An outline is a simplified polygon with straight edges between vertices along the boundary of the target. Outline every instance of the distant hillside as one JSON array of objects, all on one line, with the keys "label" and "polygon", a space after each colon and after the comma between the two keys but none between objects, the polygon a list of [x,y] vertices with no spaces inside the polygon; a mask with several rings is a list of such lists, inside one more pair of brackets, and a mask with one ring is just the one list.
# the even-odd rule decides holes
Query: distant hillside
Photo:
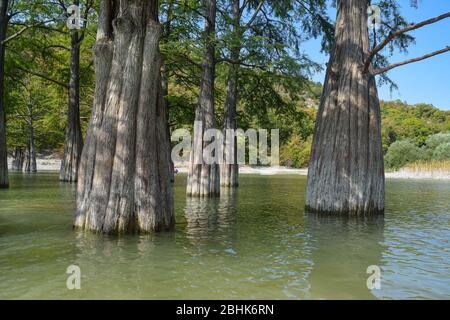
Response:
[{"label": "distant hillside", "polygon": [[414,141],[418,146],[422,146],[430,135],[437,133],[450,131],[450,111],[443,111],[429,104],[424,103],[413,105],[409,105],[403,102],[398,100],[394,101],[381,101],[382,131],[383,147],[385,152],[392,143],[398,140],[410,139]]}]

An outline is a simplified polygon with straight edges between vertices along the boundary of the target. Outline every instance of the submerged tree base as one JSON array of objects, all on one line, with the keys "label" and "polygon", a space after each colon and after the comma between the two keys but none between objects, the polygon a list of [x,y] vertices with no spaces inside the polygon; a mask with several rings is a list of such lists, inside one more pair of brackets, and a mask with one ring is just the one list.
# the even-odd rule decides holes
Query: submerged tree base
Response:
[{"label": "submerged tree base", "polygon": [[384,215],[384,209],[369,208],[369,210],[354,211],[348,210],[339,210],[341,211],[333,210],[335,211],[329,210],[318,210],[308,206],[305,206],[305,213],[312,214],[328,216],[349,216],[347,217],[356,216],[371,216]]}]

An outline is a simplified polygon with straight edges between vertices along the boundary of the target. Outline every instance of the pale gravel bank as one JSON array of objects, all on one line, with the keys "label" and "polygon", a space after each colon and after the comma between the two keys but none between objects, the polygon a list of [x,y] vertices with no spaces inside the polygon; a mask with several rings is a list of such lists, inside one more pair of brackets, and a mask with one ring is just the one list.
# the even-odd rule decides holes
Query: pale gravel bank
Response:
[{"label": "pale gravel bank", "polygon": [[[423,171],[407,169],[402,169],[395,172],[386,172],[386,179],[420,179],[443,180],[450,180],[450,171],[441,170],[431,171]],[[240,173],[243,174],[277,175],[307,175],[307,168],[297,169],[280,166],[281,167],[258,167],[240,166]],[[61,162],[59,159],[49,158],[37,158],[37,170],[46,172],[59,171]],[[181,165],[176,167],[180,173],[187,173],[187,166]],[[8,157],[8,163],[10,168],[12,159]]]},{"label": "pale gravel bank", "polygon": [[[40,171],[58,171],[59,173],[61,163],[60,159],[37,158],[36,160],[38,173]],[[12,158],[8,157],[8,166],[11,170],[11,166]]]}]

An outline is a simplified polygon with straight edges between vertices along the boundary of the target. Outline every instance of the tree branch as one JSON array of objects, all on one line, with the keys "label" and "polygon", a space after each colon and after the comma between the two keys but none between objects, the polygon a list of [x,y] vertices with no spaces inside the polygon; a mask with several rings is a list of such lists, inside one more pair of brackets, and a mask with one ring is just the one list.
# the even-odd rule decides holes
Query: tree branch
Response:
[{"label": "tree branch", "polygon": [[266,67],[262,65],[256,65],[244,62],[245,61],[239,60],[235,60],[224,57],[219,59],[218,60],[217,58],[216,63],[223,63],[221,62],[227,63],[233,65],[237,65],[250,68],[260,69],[264,71],[266,71]]},{"label": "tree branch", "polygon": [[260,1],[253,14],[253,15],[247,23],[246,22],[245,28],[249,28],[252,24],[256,18],[264,3],[264,0],[260,0]]},{"label": "tree branch", "polygon": [[367,72],[372,61],[375,55],[379,52],[395,38],[400,35],[407,32],[417,29],[430,24],[435,23],[446,18],[450,17],[450,12],[441,15],[434,18],[429,19],[416,24],[412,24],[404,28],[391,33],[379,44],[370,52],[364,64],[364,72]]},{"label": "tree branch", "polygon": [[32,71],[33,70],[28,70],[23,68],[19,66],[14,67],[19,70],[30,74],[36,76],[53,83],[63,87],[67,89],[69,89],[69,85],[68,84],[55,79],[51,78],[48,76],[47,75]]},{"label": "tree branch", "polygon": [[27,30],[33,28],[38,27],[47,23],[54,21],[53,19],[51,20],[45,21],[37,23],[32,25],[26,26],[14,34],[2,41],[2,44],[4,44],[18,37]]},{"label": "tree branch", "polygon": [[51,49],[61,49],[66,51],[70,51],[70,48],[67,47],[63,45],[51,45],[44,47],[44,50]]},{"label": "tree branch", "polygon": [[437,55],[440,54],[450,51],[450,46],[447,46],[446,48],[424,55],[423,56],[411,59],[405,61],[392,64],[382,68],[375,69],[371,72],[373,75],[377,75],[385,72],[397,67],[426,59]]}]

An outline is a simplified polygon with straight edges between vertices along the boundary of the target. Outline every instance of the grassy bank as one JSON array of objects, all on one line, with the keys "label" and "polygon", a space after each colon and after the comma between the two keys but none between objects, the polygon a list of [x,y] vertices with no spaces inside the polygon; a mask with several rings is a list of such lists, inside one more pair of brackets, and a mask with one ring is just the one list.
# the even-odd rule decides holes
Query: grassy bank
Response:
[{"label": "grassy bank", "polygon": [[431,160],[433,161],[419,161],[412,163],[408,164],[403,168],[410,171],[419,172],[435,172],[433,171],[442,172],[450,172],[450,160],[436,161]]}]

